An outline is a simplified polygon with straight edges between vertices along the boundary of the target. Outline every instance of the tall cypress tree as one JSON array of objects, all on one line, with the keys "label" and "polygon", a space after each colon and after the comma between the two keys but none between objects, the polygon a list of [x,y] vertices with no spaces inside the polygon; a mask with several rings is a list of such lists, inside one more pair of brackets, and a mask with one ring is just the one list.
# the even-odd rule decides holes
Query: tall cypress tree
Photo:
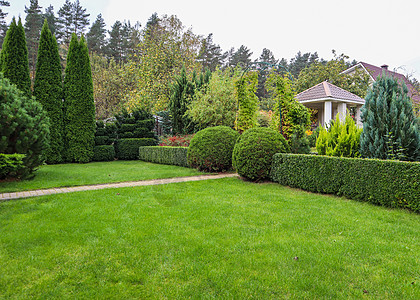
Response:
[{"label": "tall cypress tree", "polygon": [[63,96],[62,81],[62,73],[57,43],[55,38],[50,31],[47,19],[45,19],[40,38],[38,52],[36,70],[36,74],[33,93],[36,98],[43,106],[44,110],[46,110],[49,117],[51,126],[50,131],[50,147],[46,154],[46,159],[48,163],[58,163],[63,162],[62,154],[64,149],[63,144],[63,105],[62,100]]},{"label": "tall cypress tree", "polygon": [[414,114],[412,103],[408,96],[408,90],[404,83],[399,83],[397,79],[386,75],[382,75],[376,81],[368,92],[365,104],[362,109],[363,130],[360,141],[361,147],[361,156],[369,158],[409,160],[420,160],[420,125]]},{"label": "tall cypress tree", "polygon": [[26,42],[24,29],[20,17],[17,25],[15,18],[13,18],[5,37],[1,54],[0,72],[3,72],[5,78],[8,78],[12,84],[14,84],[23,92],[25,96],[30,97],[31,95],[31,84],[28,60],[28,52]]},{"label": "tall cypress tree", "polygon": [[65,72],[64,85],[64,115],[65,137],[65,148],[67,161],[72,162],[86,163],[92,160],[93,155],[95,127],[95,108],[93,94],[93,88],[91,70],[87,45],[83,37],[78,41],[76,34],[73,34],[70,44]]}]

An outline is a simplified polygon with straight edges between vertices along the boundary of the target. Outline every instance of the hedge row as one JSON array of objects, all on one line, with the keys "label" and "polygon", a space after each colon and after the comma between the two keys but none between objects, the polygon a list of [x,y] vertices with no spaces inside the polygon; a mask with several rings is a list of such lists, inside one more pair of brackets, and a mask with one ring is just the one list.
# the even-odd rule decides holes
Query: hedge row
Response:
[{"label": "hedge row", "polygon": [[270,177],[272,181],[285,185],[313,192],[334,194],[356,200],[394,208],[406,208],[415,212],[420,212],[420,163],[415,163],[387,160],[376,160],[352,158],[346,158],[278,153],[274,155]]},{"label": "hedge row", "polygon": [[156,139],[152,138],[129,138],[125,139],[121,139],[116,141],[114,145],[115,149],[116,157],[121,160],[134,160],[138,159],[139,151],[139,147],[144,146],[155,146],[156,144]]},{"label": "hedge row", "polygon": [[149,146],[139,147],[139,159],[144,161],[162,164],[182,166],[183,167],[189,167],[187,160],[187,155],[188,147],[181,147]]}]

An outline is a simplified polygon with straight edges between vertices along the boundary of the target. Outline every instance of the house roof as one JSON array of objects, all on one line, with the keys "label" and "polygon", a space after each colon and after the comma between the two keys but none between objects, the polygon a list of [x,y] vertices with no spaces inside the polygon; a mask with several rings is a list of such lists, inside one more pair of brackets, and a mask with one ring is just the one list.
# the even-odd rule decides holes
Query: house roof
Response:
[{"label": "house roof", "polygon": [[323,82],[318,84],[296,95],[296,99],[300,102],[313,102],[319,100],[319,101],[323,100],[326,101],[331,100],[346,102],[365,104],[365,100],[362,98],[356,95],[336,86],[326,81]]},{"label": "house roof", "polygon": [[420,103],[420,96],[416,91],[413,86],[404,75],[393,71],[388,70],[386,65],[379,67],[363,62],[359,62],[359,63],[348,69],[342,72],[343,73],[349,73],[353,71],[353,70],[357,68],[361,68],[365,70],[371,77],[371,78],[374,82],[380,76],[384,73],[389,76],[391,76],[395,78],[401,82],[405,83],[409,91],[409,97],[413,99],[414,102],[419,103]]}]

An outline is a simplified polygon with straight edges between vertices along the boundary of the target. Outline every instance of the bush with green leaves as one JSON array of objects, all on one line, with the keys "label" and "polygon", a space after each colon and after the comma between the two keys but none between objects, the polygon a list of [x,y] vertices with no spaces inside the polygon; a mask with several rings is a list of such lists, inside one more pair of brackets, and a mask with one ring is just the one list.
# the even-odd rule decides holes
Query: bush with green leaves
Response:
[{"label": "bush with green leaves", "polygon": [[139,159],[145,161],[155,163],[163,164],[180,166],[185,167],[189,167],[188,163],[187,158],[188,147],[161,146],[145,146],[139,148]]},{"label": "bush with green leaves", "polygon": [[25,167],[23,163],[23,160],[25,156],[24,154],[6,154],[0,153],[0,179],[3,179],[11,177],[15,177],[19,175],[24,169]]},{"label": "bush with green leaves", "polygon": [[235,144],[240,134],[228,126],[217,126],[215,127],[210,127],[197,132],[192,139],[188,148],[188,163],[191,167],[210,172],[221,172],[229,170],[232,168],[232,152]]},{"label": "bush with green leaves", "polygon": [[246,178],[257,182],[268,178],[270,172],[273,154],[279,153],[290,152],[290,149],[288,144],[284,137],[279,133],[269,128],[257,127],[245,131],[240,137],[234,147],[232,160],[234,168],[237,170],[238,174]]},{"label": "bush with green leaves", "polygon": [[116,135],[116,128],[115,124],[111,123],[106,124],[101,120],[96,122],[95,143],[93,161],[110,161],[114,160],[115,156],[115,150],[113,145]]},{"label": "bush with green leaves", "polygon": [[120,114],[116,115],[117,138],[114,144],[115,148],[116,158],[124,160],[131,160],[138,159],[139,147],[144,146],[156,146],[158,143],[158,138],[153,130],[155,125],[155,120],[150,112],[142,109],[137,109],[129,113],[127,110],[123,110]]},{"label": "bush with green leaves", "polygon": [[237,95],[238,111],[237,118],[235,122],[235,127],[240,133],[246,130],[257,126],[258,108],[258,97],[256,96],[256,92],[258,84],[258,72],[249,72],[249,73],[240,78],[236,83]]},{"label": "bush with green leaves", "polygon": [[357,127],[354,121],[348,113],[344,123],[340,121],[338,114],[336,120],[332,122],[328,130],[324,128],[321,128],[316,144],[317,151],[319,155],[335,156],[342,157],[360,157],[360,136],[363,130],[362,128]]},{"label": "bush with green leaves", "polygon": [[334,194],[356,200],[389,207],[410,209],[415,212],[420,212],[420,162],[405,162],[399,161],[353,158],[333,157],[310,155],[284,154],[275,154],[273,160],[270,179],[283,185],[302,189],[310,192]]},{"label": "bush with green leaves", "polygon": [[25,168],[19,175],[24,176],[28,176],[40,165],[44,162],[44,156],[45,152],[48,147],[50,123],[46,112],[43,110],[42,105],[33,98],[28,98],[14,85],[10,84],[9,80],[0,73],[0,153],[9,154],[25,154],[23,161]]},{"label": "bush with green leaves", "polygon": [[420,120],[415,116],[412,102],[408,95],[408,89],[404,83],[400,83],[397,79],[384,74],[375,81],[372,87],[368,92],[365,103],[362,109],[363,132],[361,136],[361,153],[362,157],[384,159],[395,159],[413,161],[420,161]]}]

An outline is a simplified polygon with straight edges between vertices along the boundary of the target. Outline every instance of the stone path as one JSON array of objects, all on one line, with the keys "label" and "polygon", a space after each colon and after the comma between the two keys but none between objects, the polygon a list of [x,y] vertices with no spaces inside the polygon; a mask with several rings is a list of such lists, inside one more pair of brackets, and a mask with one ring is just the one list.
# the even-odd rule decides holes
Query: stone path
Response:
[{"label": "stone path", "polygon": [[4,193],[0,193],[0,202],[15,199],[48,195],[62,193],[67,193],[81,191],[99,190],[102,189],[115,188],[130,187],[141,186],[156,185],[174,183],[205,180],[232,177],[238,177],[238,174],[229,174],[203,175],[186,177],[182,177],[163,179],[146,180],[142,181],[136,181],[91,185],[71,187],[57,188],[46,189],[26,191],[20,192]]}]

